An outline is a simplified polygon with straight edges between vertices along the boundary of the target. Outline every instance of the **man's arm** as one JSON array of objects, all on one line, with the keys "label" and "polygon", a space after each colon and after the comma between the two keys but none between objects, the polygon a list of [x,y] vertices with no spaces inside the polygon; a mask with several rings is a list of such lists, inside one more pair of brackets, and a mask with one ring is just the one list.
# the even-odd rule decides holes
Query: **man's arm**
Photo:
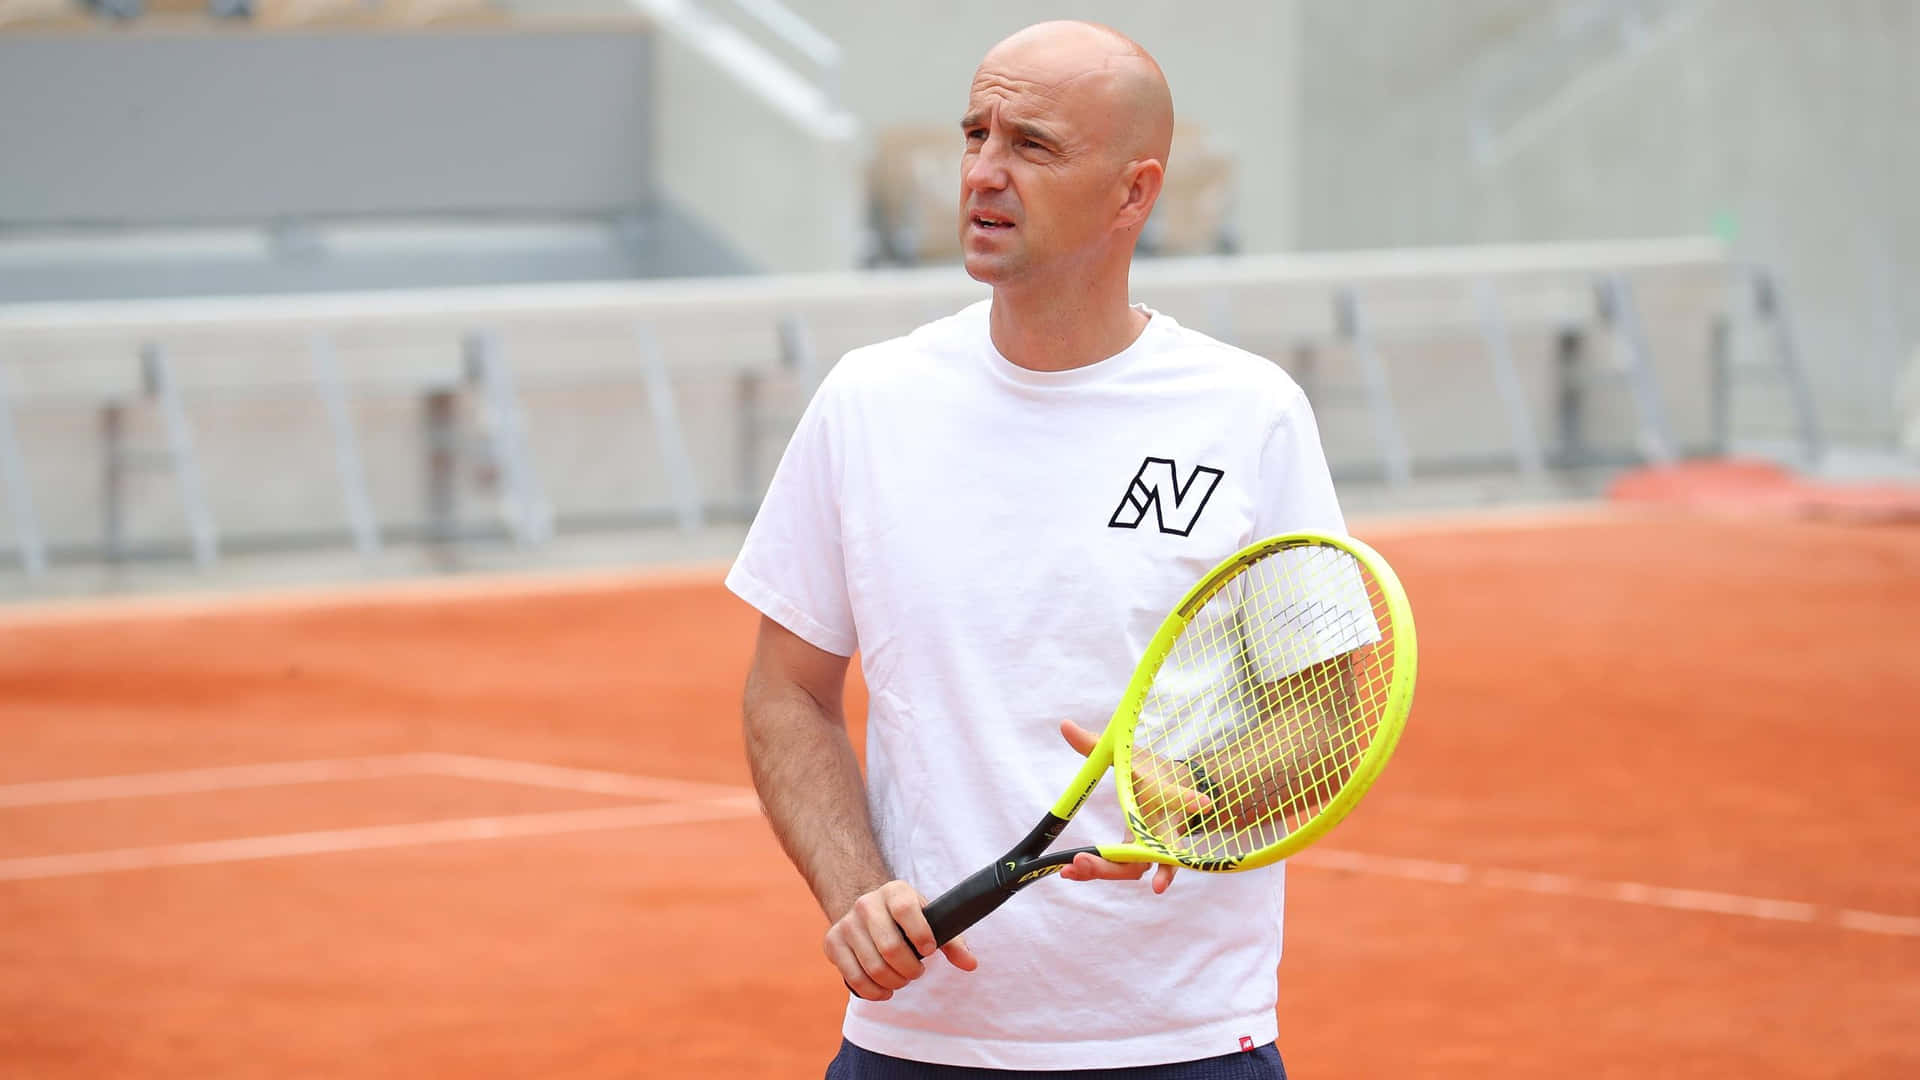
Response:
[{"label": "man's arm", "polygon": [[[874,836],[861,773],[846,729],[843,702],[847,658],[814,647],[772,619],[762,618],[744,696],[744,732],[747,755],[756,789],[777,838],[831,922],[822,949],[852,991],[868,1000],[885,1000],[925,970],[921,955],[932,952],[933,935],[922,913],[925,901],[908,883],[894,880]],[[965,944],[956,940],[944,949],[950,961],[967,971],[977,966]]]}]

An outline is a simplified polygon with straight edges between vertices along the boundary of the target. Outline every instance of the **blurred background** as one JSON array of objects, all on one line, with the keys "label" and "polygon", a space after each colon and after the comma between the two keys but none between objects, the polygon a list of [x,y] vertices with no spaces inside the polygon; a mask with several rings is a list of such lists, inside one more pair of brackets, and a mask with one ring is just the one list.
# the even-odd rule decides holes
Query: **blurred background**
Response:
[{"label": "blurred background", "polygon": [[[820,914],[759,815],[736,720],[755,616],[719,585],[807,398],[837,358],[985,297],[955,261],[960,116],[973,67],[992,42],[1042,17],[1091,17],[1136,36],[1165,66],[1180,118],[1167,184],[1132,274],[1136,299],[1284,367],[1310,395],[1350,522],[1399,569],[1420,618],[1421,688],[1406,740],[1366,805],[1290,870],[1281,1043],[1299,1076],[1920,1076],[1915,612],[1920,591],[1920,0],[974,0],[0,0],[0,1076],[816,1076],[837,1042],[843,988],[819,959]],[[846,710],[857,748],[866,711],[857,669]]]},{"label": "blurred background", "polygon": [[402,574],[465,567],[728,555],[810,386],[845,348],[896,334],[982,295],[955,265],[956,116],[977,57],[1010,29],[1048,15],[1102,19],[1147,42],[1169,74],[1181,123],[1172,168],[1135,280],[1138,299],[1288,367],[1316,399],[1334,465],[1360,510],[1589,497],[1623,468],[1741,455],[1841,478],[1910,476],[1920,445],[1920,139],[1914,136],[1920,10],[1908,0],[1547,0],[1012,3],[880,5],[814,0],[0,0],[0,594],[16,597],[236,580]]}]

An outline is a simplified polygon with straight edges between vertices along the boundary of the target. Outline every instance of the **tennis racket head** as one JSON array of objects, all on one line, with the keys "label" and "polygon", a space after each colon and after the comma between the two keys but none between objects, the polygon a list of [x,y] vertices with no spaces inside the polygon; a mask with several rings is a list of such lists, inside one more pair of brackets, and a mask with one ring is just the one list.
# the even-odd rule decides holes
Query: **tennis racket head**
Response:
[{"label": "tennis racket head", "polygon": [[1396,745],[1411,706],[1417,655],[1411,611],[1400,583],[1379,553],[1351,537],[1299,532],[1254,543],[1223,562],[1192,588],[1157,630],[1112,721],[1114,773],[1138,857],[1209,871],[1245,870],[1271,864],[1309,845],[1342,819],[1371,785]]}]

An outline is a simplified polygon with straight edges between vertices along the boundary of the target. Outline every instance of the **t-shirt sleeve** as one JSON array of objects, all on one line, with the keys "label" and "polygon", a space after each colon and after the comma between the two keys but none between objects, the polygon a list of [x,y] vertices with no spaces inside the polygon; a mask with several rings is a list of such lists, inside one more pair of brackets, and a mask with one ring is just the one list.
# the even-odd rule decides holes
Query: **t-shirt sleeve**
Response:
[{"label": "t-shirt sleeve", "polygon": [[1265,537],[1294,532],[1312,531],[1344,536],[1346,529],[1314,416],[1304,393],[1296,386],[1289,386],[1276,408],[1277,415],[1264,443],[1259,464],[1260,476],[1255,515],[1255,537]]},{"label": "t-shirt sleeve", "polygon": [[[1256,645],[1250,657],[1256,678],[1272,681],[1380,639],[1363,572],[1351,557],[1332,548],[1302,548],[1272,556],[1249,572],[1248,589],[1278,598],[1272,607],[1256,615],[1266,623],[1265,632],[1251,636]],[[1312,411],[1303,392],[1291,386],[1263,450],[1255,530],[1259,537],[1306,531],[1345,536],[1346,530]]]},{"label": "t-shirt sleeve", "polygon": [[728,588],[758,610],[819,649],[849,657],[857,650],[857,638],[846,581],[842,541],[841,494],[842,465],[835,412],[837,382],[830,375],[810,401],[783,455],[726,581]]}]

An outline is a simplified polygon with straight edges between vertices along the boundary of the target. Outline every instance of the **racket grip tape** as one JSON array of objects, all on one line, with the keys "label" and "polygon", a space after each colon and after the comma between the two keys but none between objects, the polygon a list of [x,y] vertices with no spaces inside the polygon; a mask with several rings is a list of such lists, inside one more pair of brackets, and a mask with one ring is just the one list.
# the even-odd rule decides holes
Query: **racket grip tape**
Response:
[{"label": "racket grip tape", "polygon": [[1002,905],[1016,890],[1002,883],[1000,865],[996,863],[983,868],[944,893],[926,906],[924,914],[935,936],[937,946],[946,944]]}]

